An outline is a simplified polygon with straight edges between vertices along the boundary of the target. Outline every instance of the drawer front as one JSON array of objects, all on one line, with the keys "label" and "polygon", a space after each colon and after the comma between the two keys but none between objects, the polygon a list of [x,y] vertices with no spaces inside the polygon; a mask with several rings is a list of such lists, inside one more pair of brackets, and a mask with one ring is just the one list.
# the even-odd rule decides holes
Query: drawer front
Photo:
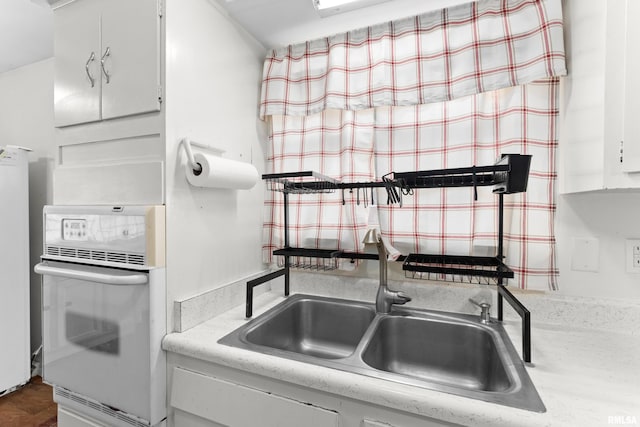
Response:
[{"label": "drawer front", "polygon": [[311,427],[324,427],[339,426],[339,414],[336,412],[233,383],[179,368],[174,368],[171,395],[171,406],[176,409],[202,418],[224,426],[235,427],[298,427],[302,426]]}]

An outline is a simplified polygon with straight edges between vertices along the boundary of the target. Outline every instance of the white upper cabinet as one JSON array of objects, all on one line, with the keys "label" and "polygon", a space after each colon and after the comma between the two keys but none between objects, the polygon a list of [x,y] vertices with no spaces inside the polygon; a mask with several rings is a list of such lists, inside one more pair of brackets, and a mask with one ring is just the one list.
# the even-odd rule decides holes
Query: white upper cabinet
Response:
[{"label": "white upper cabinet", "polygon": [[558,165],[561,192],[568,193],[611,189],[640,188],[640,69],[640,62],[636,51],[640,41],[640,2],[636,0],[564,0],[565,38],[569,76],[562,79],[562,99],[560,105],[561,126],[559,145],[561,160]]},{"label": "white upper cabinet", "polygon": [[55,84],[54,88],[55,120],[56,126],[62,126],[100,120],[101,115],[100,108],[101,83],[100,68],[100,37],[99,26],[100,16],[97,1],[83,0],[58,9],[55,13],[55,29],[54,36],[55,58]]},{"label": "white upper cabinet", "polygon": [[104,60],[104,70],[102,76],[102,118],[107,119],[160,110],[160,32],[158,0],[110,0],[103,1],[102,20],[102,56]]},{"label": "white upper cabinet", "polygon": [[160,13],[158,0],[76,0],[57,7],[54,14],[55,86],[54,92],[55,114],[55,124],[59,127],[127,116],[160,110],[161,94],[160,67]]},{"label": "white upper cabinet", "polygon": [[636,172],[640,171],[640,54],[638,54],[638,48],[640,45],[640,1],[636,0],[627,1],[626,28],[625,83],[625,109],[623,165],[624,172]]}]

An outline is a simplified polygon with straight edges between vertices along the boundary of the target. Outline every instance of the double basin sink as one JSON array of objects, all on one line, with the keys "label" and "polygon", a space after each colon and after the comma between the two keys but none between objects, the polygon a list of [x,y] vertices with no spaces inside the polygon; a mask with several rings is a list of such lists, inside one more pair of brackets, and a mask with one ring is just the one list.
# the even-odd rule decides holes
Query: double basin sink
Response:
[{"label": "double basin sink", "polygon": [[545,408],[522,363],[500,322],[481,323],[479,316],[395,307],[390,314],[377,314],[374,305],[363,302],[296,294],[219,340],[222,344],[354,373],[537,412],[544,412]]}]

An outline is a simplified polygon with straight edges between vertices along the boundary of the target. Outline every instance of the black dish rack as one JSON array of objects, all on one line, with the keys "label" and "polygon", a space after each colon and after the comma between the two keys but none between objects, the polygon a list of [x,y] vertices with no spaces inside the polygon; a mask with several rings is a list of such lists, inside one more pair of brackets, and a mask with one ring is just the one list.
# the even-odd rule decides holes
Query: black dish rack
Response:
[{"label": "black dish rack", "polygon": [[[482,284],[496,284],[498,291],[498,320],[503,321],[503,299],[507,300],[522,318],[523,358],[525,362],[531,362],[530,313],[505,287],[505,279],[514,278],[514,272],[503,263],[504,215],[504,195],[526,191],[531,159],[531,155],[503,154],[495,165],[395,173],[389,174],[380,181],[344,183],[313,171],[292,172],[261,175],[269,190],[282,192],[284,200],[284,248],[275,250],[274,255],[283,256],[282,268],[276,271],[247,282],[246,295],[246,318],[252,317],[253,288],[284,275],[284,295],[289,296],[290,268],[308,268],[318,270],[330,270],[336,268],[338,259],[363,259],[378,260],[378,254],[344,251],[332,249],[296,248],[289,245],[289,217],[288,210],[289,194],[298,194],[343,192],[344,205],[344,190],[384,188],[388,195],[387,203],[402,203],[402,194],[411,194],[415,189],[465,187],[472,187],[491,186],[498,199],[498,243],[496,257],[463,256],[426,254],[411,254],[399,257],[396,261],[401,262],[407,278]],[[292,262],[293,258],[315,260],[307,262]]]},{"label": "black dish rack", "polygon": [[498,279],[507,279],[515,277],[513,271],[505,265],[499,257],[462,256],[425,254],[416,254],[412,253],[405,258],[402,267],[405,272],[405,276],[409,278],[467,283],[486,284],[496,283]]}]

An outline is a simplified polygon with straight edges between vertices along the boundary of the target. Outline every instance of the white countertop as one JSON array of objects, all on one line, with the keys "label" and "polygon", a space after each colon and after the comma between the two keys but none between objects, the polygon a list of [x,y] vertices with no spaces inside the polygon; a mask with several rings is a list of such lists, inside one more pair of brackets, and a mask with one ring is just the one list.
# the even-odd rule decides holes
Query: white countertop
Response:
[{"label": "white countertop", "polygon": [[[568,325],[561,326],[537,322],[532,326],[532,352],[533,363],[527,370],[547,409],[546,413],[536,413],[350,373],[218,344],[217,340],[247,322],[242,305],[184,332],[170,334],[164,339],[163,348],[168,351],[302,386],[456,424],[479,426],[601,426],[635,422],[640,425],[640,336],[628,332],[631,328],[621,332],[601,331]],[[284,299],[279,292],[268,292],[254,299],[254,318]],[[520,320],[507,320],[503,323],[516,348],[520,351]]]}]

